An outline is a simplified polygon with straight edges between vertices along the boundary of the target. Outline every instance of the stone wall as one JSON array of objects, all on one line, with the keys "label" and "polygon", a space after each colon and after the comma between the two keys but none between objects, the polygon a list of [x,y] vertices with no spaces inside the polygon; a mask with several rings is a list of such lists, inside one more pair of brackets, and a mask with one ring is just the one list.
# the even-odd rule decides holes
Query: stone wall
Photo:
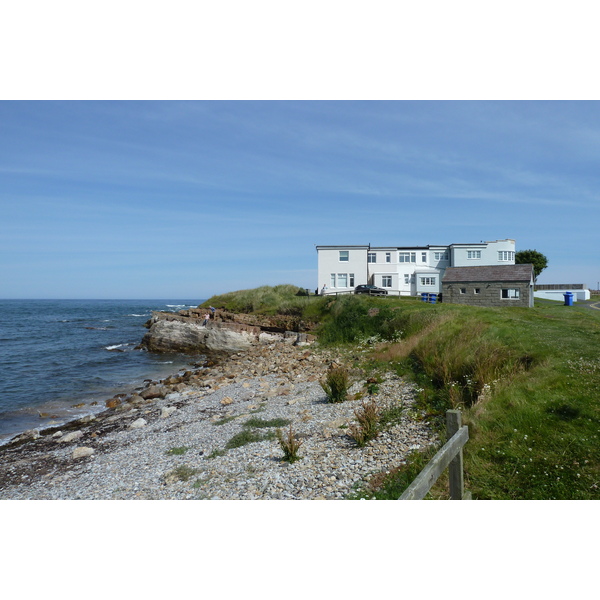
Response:
[{"label": "stone wall", "polygon": [[[503,281],[505,282],[483,282],[468,282],[462,283],[458,282],[446,283],[443,284],[443,303],[450,303],[487,307],[530,307],[532,300],[532,291],[529,284],[521,281],[517,282]],[[519,289],[519,299],[506,299],[501,297],[501,289]],[[465,289],[465,293],[461,293],[461,289]],[[480,293],[474,293],[477,288]]]}]

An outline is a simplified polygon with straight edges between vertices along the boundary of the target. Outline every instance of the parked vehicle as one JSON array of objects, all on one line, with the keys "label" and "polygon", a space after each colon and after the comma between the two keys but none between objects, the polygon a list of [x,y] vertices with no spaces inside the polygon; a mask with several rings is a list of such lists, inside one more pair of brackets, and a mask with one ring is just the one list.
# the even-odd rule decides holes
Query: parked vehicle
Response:
[{"label": "parked vehicle", "polygon": [[355,288],[354,293],[357,294],[364,294],[382,296],[388,294],[387,290],[378,287],[374,285],[360,285]]}]

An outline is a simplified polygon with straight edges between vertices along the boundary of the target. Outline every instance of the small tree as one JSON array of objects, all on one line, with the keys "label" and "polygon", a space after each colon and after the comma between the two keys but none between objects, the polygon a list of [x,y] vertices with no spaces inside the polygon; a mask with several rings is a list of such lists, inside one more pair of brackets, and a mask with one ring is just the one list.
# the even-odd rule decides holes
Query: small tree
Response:
[{"label": "small tree", "polygon": [[515,264],[532,264],[534,269],[534,283],[543,270],[547,267],[548,263],[547,257],[541,253],[535,250],[523,250],[515,253]]}]

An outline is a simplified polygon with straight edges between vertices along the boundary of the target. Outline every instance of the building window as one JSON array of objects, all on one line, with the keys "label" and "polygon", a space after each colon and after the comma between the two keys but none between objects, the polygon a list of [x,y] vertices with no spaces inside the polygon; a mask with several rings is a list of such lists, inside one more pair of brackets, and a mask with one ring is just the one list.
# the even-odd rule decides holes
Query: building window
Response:
[{"label": "building window", "polygon": [[342,262],[348,262],[349,260],[349,251],[339,251],[339,261]]},{"label": "building window", "polygon": [[481,259],[481,250],[473,250],[471,251],[467,251],[467,259]]},{"label": "building window", "polygon": [[514,261],[515,257],[515,253],[511,251],[498,251],[498,260],[501,261]]},{"label": "building window", "polygon": [[474,288],[474,294],[480,294],[480,288]]},{"label": "building window", "polygon": [[331,288],[335,288],[336,286],[336,277],[335,273],[332,273],[330,276],[330,286]]},{"label": "building window", "polygon": [[367,255],[367,262],[370,263],[376,263],[376,253],[374,252],[369,252]]},{"label": "building window", "polygon": [[410,274],[404,274],[404,282],[405,284],[409,284],[410,282]]},{"label": "building window", "polygon": [[447,260],[448,260],[448,255],[447,251],[441,252],[437,251],[439,252],[434,252],[434,260],[438,261]]},{"label": "building window", "polygon": [[436,278],[434,277],[421,277],[420,279],[422,287],[423,286],[432,286],[436,285]]},{"label": "building window", "polygon": [[391,254],[390,252],[386,252],[386,263],[391,263]]},{"label": "building window", "polygon": [[392,276],[382,276],[382,287],[387,288],[391,288],[392,286]]},{"label": "building window", "polygon": [[416,261],[416,253],[414,252],[399,252],[399,262],[402,263],[408,263],[410,262],[415,263]]},{"label": "building window", "polygon": [[466,294],[466,288],[460,288],[460,294]]},{"label": "building window", "polygon": [[338,277],[337,286],[339,288],[343,288],[348,287],[347,282],[347,273],[338,273]]},{"label": "building window", "polygon": [[501,292],[501,298],[504,299],[519,299],[520,295],[519,293],[519,289],[502,289]]},{"label": "building window", "polygon": [[422,257],[421,259],[423,263],[426,263],[427,261],[427,254],[426,252],[422,252]]}]

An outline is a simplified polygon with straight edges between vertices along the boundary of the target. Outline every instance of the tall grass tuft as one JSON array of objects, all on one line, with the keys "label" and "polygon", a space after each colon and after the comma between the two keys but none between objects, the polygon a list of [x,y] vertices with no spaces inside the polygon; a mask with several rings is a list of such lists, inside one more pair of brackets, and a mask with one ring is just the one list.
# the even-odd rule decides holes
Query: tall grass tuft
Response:
[{"label": "tall grass tuft", "polygon": [[341,367],[336,367],[328,370],[325,379],[319,383],[326,394],[329,402],[335,403],[344,401],[348,399],[349,378],[347,370]]},{"label": "tall grass tuft", "polygon": [[280,446],[284,453],[284,460],[291,463],[292,463],[302,458],[298,455],[298,451],[303,442],[302,440],[298,440],[293,431],[291,423],[288,430],[285,435],[281,429],[277,429],[276,433]]},{"label": "tall grass tuft", "polygon": [[349,428],[349,434],[356,442],[360,447],[364,447],[368,441],[376,438],[379,434],[379,420],[380,412],[374,399],[367,402],[363,402],[361,408],[357,409],[354,413],[359,424],[352,424]]}]

